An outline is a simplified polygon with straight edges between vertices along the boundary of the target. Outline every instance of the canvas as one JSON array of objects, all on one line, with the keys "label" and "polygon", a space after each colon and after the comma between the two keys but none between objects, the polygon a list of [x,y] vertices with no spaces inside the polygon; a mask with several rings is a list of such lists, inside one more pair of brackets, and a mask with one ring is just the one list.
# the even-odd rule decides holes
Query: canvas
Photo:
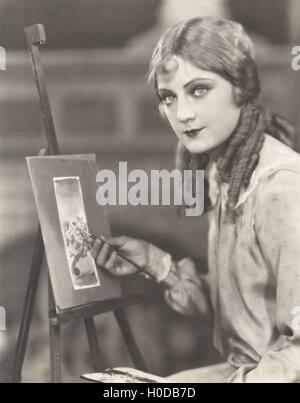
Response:
[{"label": "canvas", "polygon": [[59,309],[63,310],[92,302],[121,297],[121,291],[119,280],[111,275],[103,269],[97,268],[96,264],[90,253],[92,244],[88,234],[92,233],[99,237],[102,235],[110,237],[110,229],[107,215],[105,209],[96,203],[96,160],[93,154],[81,155],[34,157],[27,158],[37,209],[45,246],[45,250],[56,304]]}]

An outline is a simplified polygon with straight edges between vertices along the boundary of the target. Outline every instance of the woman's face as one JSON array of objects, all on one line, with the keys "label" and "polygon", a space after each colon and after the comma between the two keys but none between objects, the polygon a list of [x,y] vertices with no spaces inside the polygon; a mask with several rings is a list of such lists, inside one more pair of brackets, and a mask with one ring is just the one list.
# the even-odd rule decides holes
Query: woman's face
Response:
[{"label": "woman's face", "polygon": [[199,69],[190,63],[177,56],[174,56],[166,63],[164,72],[157,74],[157,81],[158,91],[162,104],[165,115],[178,138],[191,153],[200,153],[207,152],[213,155],[218,154],[220,147],[230,136],[237,125],[240,114],[240,109],[234,101],[233,85],[219,75],[215,73]]}]

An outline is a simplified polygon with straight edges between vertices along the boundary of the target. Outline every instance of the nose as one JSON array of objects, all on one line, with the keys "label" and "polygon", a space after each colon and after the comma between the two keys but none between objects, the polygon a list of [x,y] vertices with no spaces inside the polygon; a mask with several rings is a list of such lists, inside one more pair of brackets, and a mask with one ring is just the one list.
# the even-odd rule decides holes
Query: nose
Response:
[{"label": "nose", "polygon": [[190,102],[187,98],[183,97],[184,98],[178,99],[177,106],[177,116],[178,120],[184,123],[191,120],[195,119],[196,115],[194,110]]}]

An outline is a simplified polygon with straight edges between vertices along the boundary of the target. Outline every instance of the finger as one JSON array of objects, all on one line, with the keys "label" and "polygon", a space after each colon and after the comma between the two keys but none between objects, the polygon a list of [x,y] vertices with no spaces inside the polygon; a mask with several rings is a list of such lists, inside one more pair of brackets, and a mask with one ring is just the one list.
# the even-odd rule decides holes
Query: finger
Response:
[{"label": "finger", "polygon": [[114,237],[109,239],[108,241],[111,246],[115,246],[116,248],[120,248],[125,245],[128,241],[128,237],[122,236],[118,237]]},{"label": "finger", "polygon": [[116,263],[117,253],[114,251],[113,251],[106,263],[105,266],[106,269],[108,270],[112,269],[115,265]]},{"label": "finger", "polygon": [[105,269],[115,276],[123,276],[136,273],[137,270],[135,268],[127,266],[121,262],[120,262],[118,258],[117,258],[114,265],[111,267],[109,267],[105,266]]},{"label": "finger", "polygon": [[109,245],[105,243],[101,249],[97,257],[97,259],[96,261],[99,266],[105,266],[106,262],[108,259],[110,253],[110,249]]},{"label": "finger", "polygon": [[92,248],[90,252],[93,258],[96,259],[100,251],[102,243],[101,240],[98,239],[97,238],[93,244]]},{"label": "finger", "polygon": [[89,249],[90,250],[91,250],[94,244],[94,239],[92,237],[88,237],[87,239],[86,237],[86,242],[87,246]]},{"label": "finger", "polygon": [[100,235],[100,239],[102,242],[102,244],[106,244],[110,245],[110,242],[108,242],[107,238],[102,235],[101,237]]},{"label": "finger", "polygon": [[137,268],[130,264],[120,256],[118,256],[117,259],[117,263],[115,266],[115,268],[116,274],[121,276],[124,275],[133,274],[137,272]]}]

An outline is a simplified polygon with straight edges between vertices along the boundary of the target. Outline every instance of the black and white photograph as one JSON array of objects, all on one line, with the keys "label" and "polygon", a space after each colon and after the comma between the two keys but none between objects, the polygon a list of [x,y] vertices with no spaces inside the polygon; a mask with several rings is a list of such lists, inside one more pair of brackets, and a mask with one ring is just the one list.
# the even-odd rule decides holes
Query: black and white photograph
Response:
[{"label": "black and white photograph", "polygon": [[[300,0],[0,0],[0,383],[106,383],[102,397],[138,399],[141,388],[134,390],[132,384],[152,384],[155,397],[177,397],[178,385],[186,384],[187,397],[200,398],[198,383],[300,383]],[[115,385],[131,383],[127,393]]]}]

